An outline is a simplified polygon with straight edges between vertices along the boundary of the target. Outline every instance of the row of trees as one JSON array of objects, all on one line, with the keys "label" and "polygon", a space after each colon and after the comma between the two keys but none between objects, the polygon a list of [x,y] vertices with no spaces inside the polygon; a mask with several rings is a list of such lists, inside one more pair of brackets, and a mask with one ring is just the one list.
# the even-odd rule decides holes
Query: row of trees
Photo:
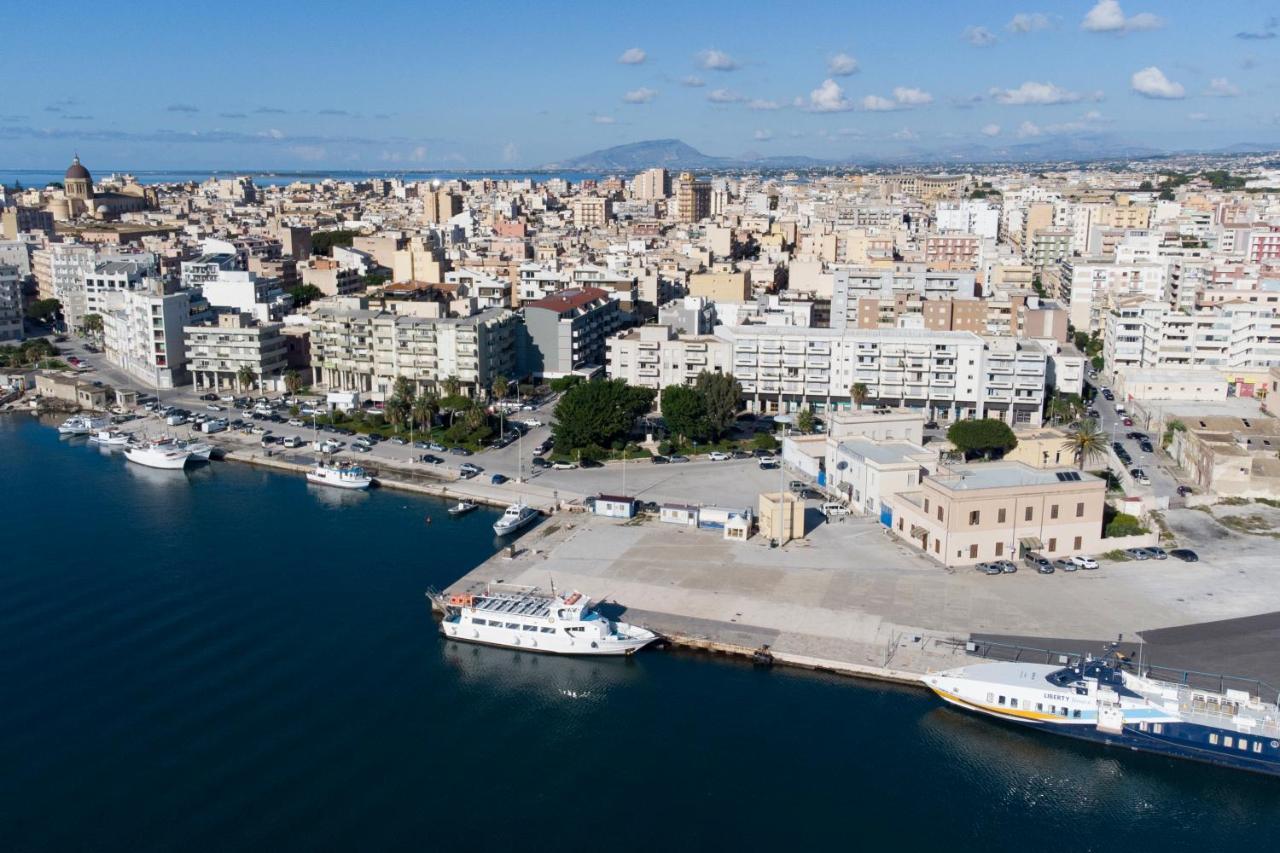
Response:
[{"label": "row of trees", "polygon": [[601,450],[623,445],[636,419],[649,412],[656,396],[654,390],[630,386],[622,379],[612,380],[597,379],[576,384],[565,391],[556,406],[553,435],[557,451],[562,453]]},{"label": "row of trees", "polygon": [[[1017,438],[1006,422],[994,419],[961,420],[949,428],[947,438],[967,459],[980,456],[989,457],[1006,454],[1017,446]],[[1092,462],[1106,460],[1109,443],[1108,437],[1095,420],[1089,419],[1081,422],[1070,432],[1063,444],[1063,449],[1070,452],[1081,471]]]},{"label": "row of trees", "polygon": [[692,441],[717,441],[731,430],[742,401],[741,386],[732,375],[704,371],[696,378],[694,386],[674,385],[664,388],[661,397],[662,415],[668,429],[673,435]]}]

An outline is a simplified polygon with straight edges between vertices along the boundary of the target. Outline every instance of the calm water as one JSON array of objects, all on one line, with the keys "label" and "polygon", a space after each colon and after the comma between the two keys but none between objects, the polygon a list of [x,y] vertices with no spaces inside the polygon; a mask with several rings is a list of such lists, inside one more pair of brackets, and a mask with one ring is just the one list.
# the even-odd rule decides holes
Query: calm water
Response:
[{"label": "calm water", "polygon": [[22,416],[0,419],[0,850],[106,851],[549,850],[893,849],[898,850],[1174,850],[1271,849],[1280,823],[1280,781],[1094,747],[993,724],[941,707],[924,693],[657,651],[629,661],[572,661],[443,643],[429,617],[422,590],[454,579],[494,550],[488,510],[452,523],[440,504],[387,491],[352,496],[307,486],[301,479],[225,464],[186,474],[144,470]]}]

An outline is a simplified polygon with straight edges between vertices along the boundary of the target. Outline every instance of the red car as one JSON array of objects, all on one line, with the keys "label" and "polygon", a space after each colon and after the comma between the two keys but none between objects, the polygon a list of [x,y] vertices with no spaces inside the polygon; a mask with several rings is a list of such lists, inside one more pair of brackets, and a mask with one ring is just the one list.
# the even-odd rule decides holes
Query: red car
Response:
[{"label": "red car", "polygon": [[1123,425],[1127,427],[1129,426],[1133,426],[1133,420],[1129,417],[1125,417],[1123,420]]}]

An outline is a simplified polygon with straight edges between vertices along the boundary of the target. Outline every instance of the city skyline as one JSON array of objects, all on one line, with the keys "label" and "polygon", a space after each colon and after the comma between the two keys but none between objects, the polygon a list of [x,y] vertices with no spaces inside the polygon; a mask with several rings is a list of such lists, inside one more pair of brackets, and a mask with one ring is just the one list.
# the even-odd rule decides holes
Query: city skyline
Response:
[{"label": "city skyline", "polygon": [[536,167],[620,144],[675,137],[708,154],[730,157],[802,156],[834,161],[935,156],[945,158],[1032,144],[1068,149],[1085,141],[1092,150],[1211,150],[1235,144],[1271,144],[1280,134],[1275,99],[1279,21],[1263,3],[1240,3],[1210,12],[1187,3],[1101,0],[1038,8],[1018,2],[940,9],[918,6],[850,10],[834,3],[813,3],[798,10],[759,5],[646,6],[642,10],[566,4],[557,15],[540,8],[417,8],[401,3],[360,10],[357,20],[336,4],[268,8],[232,2],[215,22],[201,11],[145,3],[114,19],[81,13],[83,4],[61,3],[26,9],[11,29],[9,96],[0,117],[0,161],[10,169],[56,168],[70,151],[110,168],[474,169]]}]

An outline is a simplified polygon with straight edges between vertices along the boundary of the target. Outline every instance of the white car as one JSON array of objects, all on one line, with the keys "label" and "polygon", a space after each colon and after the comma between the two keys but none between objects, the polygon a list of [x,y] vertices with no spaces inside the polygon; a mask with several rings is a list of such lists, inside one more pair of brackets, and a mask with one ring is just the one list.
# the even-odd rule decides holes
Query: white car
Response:
[{"label": "white car", "polygon": [[557,461],[552,464],[552,468],[558,470],[569,470],[576,469],[578,466],[574,461]]},{"label": "white car", "polygon": [[829,502],[822,505],[821,510],[826,517],[850,515],[850,511],[848,507],[843,504],[834,502]]},{"label": "white car", "polygon": [[295,427],[302,427],[306,426],[305,422],[299,418],[292,418],[287,421],[288,425]]},{"label": "white car", "polygon": [[544,424],[541,420],[535,419],[527,419],[523,421],[526,427],[531,428],[535,428],[543,426]]},{"label": "white car", "polygon": [[1082,569],[1096,569],[1100,566],[1095,559],[1086,555],[1077,555],[1070,558],[1070,562]]},{"label": "white car", "polygon": [[719,451],[714,451],[708,454],[709,461],[725,461],[731,459],[731,456],[727,453]]}]

